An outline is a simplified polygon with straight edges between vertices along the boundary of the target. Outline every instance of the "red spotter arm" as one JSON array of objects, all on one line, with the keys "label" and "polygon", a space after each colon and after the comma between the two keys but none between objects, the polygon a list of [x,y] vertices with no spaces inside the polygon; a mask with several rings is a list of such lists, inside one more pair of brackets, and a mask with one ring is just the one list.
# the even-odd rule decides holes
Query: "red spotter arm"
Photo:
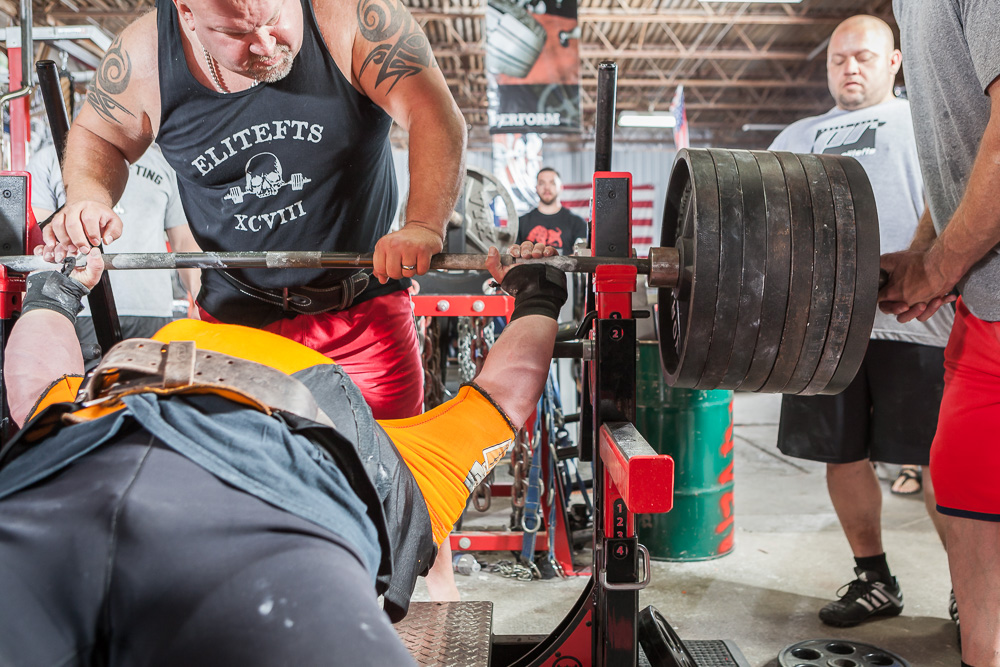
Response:
[{"label": "red spotter arm", "polygon": [[601,426],[599,447],[605,474],[606,492],[609,497],[621,497],[628,511],[627,526],[615,526],[615,515],[611,512],[605,513],[605,535],[616,537],[630,537],[634,535],[633,514],[638,513],[662,513],[670,511],[672,506],[674,461],[670,456],[657,454],[632,424],[627,422],[610,422]]},{"label": "red spotter arm", "polygon": [[503,294],[491,295],[419,295],[413,294],[412,299],[415,316],[489,317],[503,317],[508,319],[513,310],[514,298]]}]

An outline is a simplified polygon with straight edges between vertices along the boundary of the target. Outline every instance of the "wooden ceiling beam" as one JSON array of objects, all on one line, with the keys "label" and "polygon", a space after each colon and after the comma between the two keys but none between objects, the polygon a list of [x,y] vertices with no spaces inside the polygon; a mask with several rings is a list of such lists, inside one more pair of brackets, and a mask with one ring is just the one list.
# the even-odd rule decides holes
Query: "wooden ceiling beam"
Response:
[{"label": "wooden ceiling beam", "polygon": [[68,21],[85,19],[90,18],[100,21],[106,19],[132,19],[136,18],[152,9],[152,5],[137,8],[114,10],[81,8],[79,12],[65,9],[59,9],[46,12],[45,16],[57,21]]},{"label": "wooden ceiling beam", "polygon": [[[752,51],[740,49],[703,49],[681,50],[674,48],[661,48],[648,46],[642,49],[616,48],[612,46],[592,46],[581,44],[579,50],[580,58],[597,59],[688,59],[754,61],[805,61],[808,51],[802,50],[769,50]],[[467,47],[456,48],[447,46],[435,47],[433,51],[436,57],[479,55],[485,55],[485,44],[468,44]]]},{"label": "wooden ceiling beam", "polygon": [[[578,20],[583,23],[653,23],[685,25],[693,24],[740,25],[822,26],[834,27],[842,21],[844,17],[810,16],[790,16],[783,14],[743,14],[738,16],[723,14],[710,15],[694,12],[645,11],[627,12],[623,10],[604,8],[580,8],[578,12]],[[474,7],[453,7],[439,10],[419,8],[411,8],[411,13],[419,20],[448,20],[458,17],[468,17],[485,16],[485,9]]]},{"label": "wooden ceiling beam", "polygon": [[[681,85],[691,88],[758,88],[827,89],[827,81],[794,80],[790,81],[774,79],[742,79],[732,80],[673,78],[660,79],[646,78],[624,78],[617,81],[618,88],[645,88],[674,87]],[[477,82],[476,74],[471,76],[467,73],[445,72],[446,79],[449,84],[456,86],[463,81]],[[580,84],[592,88],[597,86],[597,77],[589,77],[583,76]],[[484,75],[478,81],[485,85]]]},{"label": "wooden ceiling beam", "polygon": [[[579,8],[579,21],[586,23],[647,23],[692,24],[811,26],[834,26],[842,21],[843,17],[809,16],[791,16],[784,14],[744,14],[737,16],[722,14],[711,15],[697,12],[641,11],[631,12],[620,9],[598,8]],[[78,12],[66,9],[55,9],[47,13],[48,17],[57,20],[69,20],[87,18],[101,19],[122,18],[134,18],[151,9],[151,5],[138,8],[120,9],[99,9],[81,8]],[[411,14],[419,21],[444,21],[460,18],[485,17],[485,7],[461,7],[455,6],[438,10],[423,8],[411,8]]]},{"label": "wooden ceiling beam", "polygon": [[[683,25],[702,25],[706,24],[723,25],[827,26],[834,27],[842,21],[843,17],[807,16],[789,16],[781,14],[745,14],[738,16],[721,14],[711,15],[689,12],[680,13],[664,12],[628,12],[604,8],[580,8],[578,15],[579,21],[585,23],[653,23]],[[435,10],[410,10],[415,14],[432,16],[437,20],[445,20],[455,13],[477,15],[475,8],[457,9]],[[479,10],[478,15],[485,15],[483,11]]]}]

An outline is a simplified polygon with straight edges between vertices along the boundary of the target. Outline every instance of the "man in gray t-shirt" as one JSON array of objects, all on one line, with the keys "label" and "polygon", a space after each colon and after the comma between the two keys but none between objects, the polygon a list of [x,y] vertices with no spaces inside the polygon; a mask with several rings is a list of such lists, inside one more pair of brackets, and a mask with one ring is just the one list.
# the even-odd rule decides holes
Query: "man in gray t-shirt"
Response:
[{"label": "man in gray t-shirt", "polygon": [[[829,493],[856,561],[856,579],[841,598],[826,605],[818,614],[824,623],[841,627],[852,626],[873,617],[895,615],[902,611],[902,593],[888,566],[881,539],[881,488],[870,461],[919,465],[927,465],[943,386],[943,350],[952,326],[953,312],[945,308],[926,322],[898,323],[894,317],[878,313],[869,349],[854,381],[840,394],[833,396],[783,396],[777,446],[787,455],[826,463]],[[893,84],[901,59],[888,24],[872,16],[855,16],[838,25],[831,38],[827,55],[828,82],[837,106],[822,115],[801,120],[784,129],[769,148],[802,153],[831,153],[855,157],[864,168],[872,184],[878,212],[882,250],[894,251],[911,247],[911,241],[925,248],[926,239],[913,239],[924,208],[924,194],[908,103],[893,96]],[[933,489],[928,479],[924,489],[929,513],[937,526]]]},{"label": "man in gray t-shirt", "polygon": [[938,239],[921,251],[895,253],[882,257],[882,267],[890,272],[890,282],[880,293],[880,307],[903,320],[927,318],[957,289],[960,295],[953,332],[945,352],[945,389],[929,464],[937,493],[938,511],[944,515],[948,556],[961,627],[963,664],[985,667],[1000,667],[1000,484],[995,480],[1000,461],[1000,195],[1000,3],[986,0],[893,0],[907,64],[906,75],[922,172],[926,183],[928,203]]},{"label": "man in gray t-shirt", "polygon": [[[125,191],[114,210],[129,224],[121,237],[103,249],[110,253],[166,253],[166,240],[174,252],[189,252],[200,250],[192,235],[180,201],[175,174],[154,145],[131,166]],[[149,337],[173,318],[173,287],[170,273],[162,270],[115,271],[109,274],[124,338]],[[55,148],[50,143],[32,156],[28,166],[32,179],[31,207],[37,220],[42,221],[65,203],[66,196]],[[76,324],[88,369],[96,364],[99,357],[91,353],[96,350],[97,341],[88,303],[84,299],[84,308]],[[200,282],[198,270],[184,270],[180,276],[192,297],[196,297]]]}]

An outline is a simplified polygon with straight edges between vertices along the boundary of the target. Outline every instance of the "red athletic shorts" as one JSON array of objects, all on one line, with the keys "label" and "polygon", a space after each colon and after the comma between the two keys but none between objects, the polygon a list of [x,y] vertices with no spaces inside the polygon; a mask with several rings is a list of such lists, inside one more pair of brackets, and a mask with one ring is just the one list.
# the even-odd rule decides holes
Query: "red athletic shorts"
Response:
[{"label": "red athletic shorts", "polygon": [[954,326],[945,352],[945,384],[937,430],[931,450],[930,466],[939,511],[944,514],[990,521],[1000,521],[1000,485],[996,481],[995,472],[1000,469],[1000,322],[986,322],[972,315],[959,298]]},{"label": "red athletic shorts", "polygon": [[[410,297],[406,291],[398,291],[359,303],[344,311],[334,311],[313,315],[301,315],[273,323],[264,329],[300,343],[334,360],[342,366],[362,392],[376,419],[397,419],[415,416],[423,412],[423,374]],[[202,320],[217,322],[212,316],[201,309]]]}]

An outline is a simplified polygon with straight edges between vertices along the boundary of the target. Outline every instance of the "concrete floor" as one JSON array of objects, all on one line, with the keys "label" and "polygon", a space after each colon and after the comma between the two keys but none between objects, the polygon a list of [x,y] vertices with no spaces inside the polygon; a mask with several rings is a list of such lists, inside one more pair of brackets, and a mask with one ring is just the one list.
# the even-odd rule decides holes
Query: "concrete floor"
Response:
[{"label": "concrete floor", "polygon": [[[735,403],[735,550],[721,559],[682,563],[653,562],[652,583],[640,594],[640,608],[654,604],[684,639],[733,639],[753,667],[775,667],[780,649],[806,639],[833,638],[863,642],[896,652],[915,667],[956,667],[960,661],[954,624],[948,619],[947,604],[950,587],[946,557],[919,497],[894,497],[884,484],[883,537],[890,565],[904,592],[905,608],[901,616],[842,630],[823,625],[815,615],[842,585],[853,579],[851,554],[829,500],[825,486],[824,465],[783,457],[775,447],[780,396],[738,394]],[[522,582],[484,571],[470,576],[456,575],[463,600],[491,600],[494,604],[494,634],[546,634],[563,618],[587,581],[583,578]],[[468,517],[476,526],[505,524],[510,511],[496,500],[490,514]],[[421,581],[414,600],[428,600]],[[481,553],[480,560],[491,561],[503,556]],[[578,563],[589,560],[589,551],[578,555]]]}]

